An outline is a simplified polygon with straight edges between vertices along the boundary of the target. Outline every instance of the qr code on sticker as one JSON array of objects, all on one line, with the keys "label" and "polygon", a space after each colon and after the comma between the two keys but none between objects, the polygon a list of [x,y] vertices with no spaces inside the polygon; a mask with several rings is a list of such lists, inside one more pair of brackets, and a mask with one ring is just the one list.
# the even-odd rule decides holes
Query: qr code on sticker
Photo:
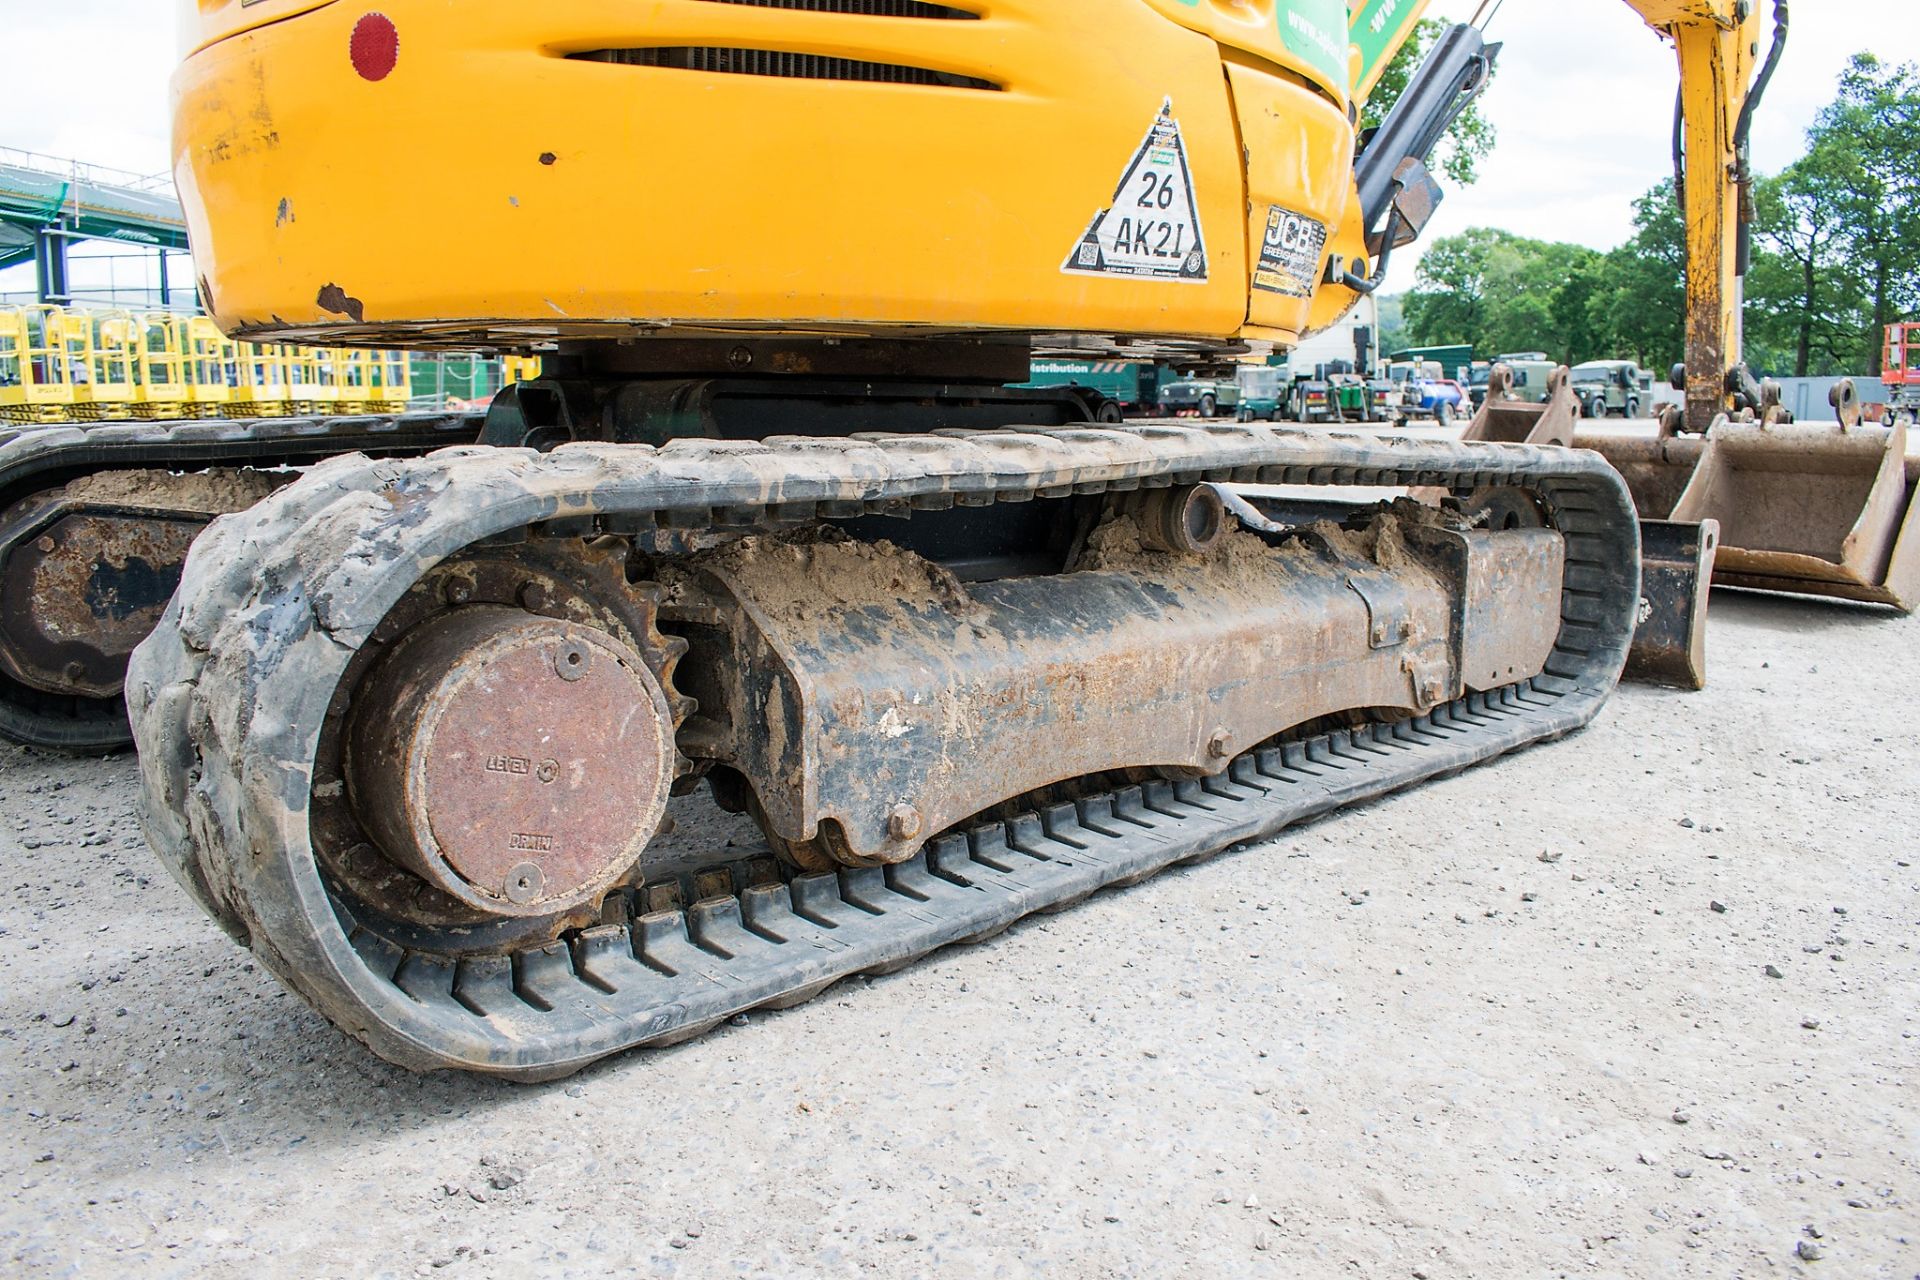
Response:
[{"label": "qr code on sticker", "polygon": [[1081,267],[1094,267],[1098,265],[1099,259],[1099,250],[1097,245],[1089,243],[1081,245],[1078,251],[1078,262]]}]

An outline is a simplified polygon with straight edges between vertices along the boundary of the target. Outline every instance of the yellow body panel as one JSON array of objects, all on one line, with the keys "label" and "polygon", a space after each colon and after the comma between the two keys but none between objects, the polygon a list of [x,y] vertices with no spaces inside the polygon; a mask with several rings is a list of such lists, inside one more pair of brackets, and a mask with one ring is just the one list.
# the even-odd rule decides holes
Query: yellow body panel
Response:
[{"label": "yellow body panel", "polygon": [[[364,342],[525,343],[628,332],[640,325],[809,332],[990,331],[1156,335],[1233,340],[1253,321],[1259,334],[1288,340],[1308,322],[1309,298],[1257,295],[1250,282],[1269,205],[1338,229],[1349,217],[1353,139],[1343,86],[1290,44],[1273,0],[961,0],[977,19],[884,18],[696,0],[551,0],[540,5],[392,0],[380,9],[398,34],[398,58],[383,79],[364,79],[347,55],[364,7],[283,0],[256,27],[220,38],[235,11],[218,3],[174,81],[176,171],[210,308],[228,332]],[[1143,279],[1063,270],[1096,216],[1132,196],[1117,186],[1167,103],[1180,129],[1207,260],[1205,280]],[[991,88],[752,75],[567,58],[590,50],[693,47],[779,51],[916,68],[990,83]],[[367,137],[489,138],[489,146],[366,147]]]}]

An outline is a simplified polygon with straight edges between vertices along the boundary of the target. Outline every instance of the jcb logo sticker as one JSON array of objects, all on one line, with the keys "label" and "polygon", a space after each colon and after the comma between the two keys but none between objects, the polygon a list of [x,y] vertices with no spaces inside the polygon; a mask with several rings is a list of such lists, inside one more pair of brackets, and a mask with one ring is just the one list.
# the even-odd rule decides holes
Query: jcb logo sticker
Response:
[{"label": "jcb logo sticker", "polygon": [[1328,237],[1327,226],[1314,219],[1277,206],[1271,206],[1259,256],[1253,275],[1253,288],[1300,298],[1312,298],[1322,256]]}]

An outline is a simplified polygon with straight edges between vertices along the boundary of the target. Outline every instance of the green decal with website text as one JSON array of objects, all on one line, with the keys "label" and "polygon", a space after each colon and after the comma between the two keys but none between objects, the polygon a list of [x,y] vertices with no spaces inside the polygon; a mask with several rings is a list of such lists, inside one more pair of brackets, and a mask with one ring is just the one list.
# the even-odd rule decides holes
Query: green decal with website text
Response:
[{"label": "green decal with website text", "polygon": [[1343,94],[1349,85],[1348,50],[1348,11],[1346,0],[1278,0],[1276,13],[1280,35],[1289,50],[1323,72]]},{"label": "green decal with website text", "polygon": [[1413,0],[1366,0],[1352,15],[1351,40],[1360,57],[1354,81],[1355,87],[1370,86],[1403,42],[1408,30],[1417,19],[1421,6]]}]

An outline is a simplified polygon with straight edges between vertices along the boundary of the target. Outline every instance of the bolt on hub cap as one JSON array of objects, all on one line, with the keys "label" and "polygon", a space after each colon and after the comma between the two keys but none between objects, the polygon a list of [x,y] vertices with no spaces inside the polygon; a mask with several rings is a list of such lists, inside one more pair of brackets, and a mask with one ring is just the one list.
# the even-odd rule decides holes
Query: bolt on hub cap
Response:
[{"label": "bolt on hub cap", "polygon": [[611,637],[586,627],[503,608],[475,607],[457,610],[414,631],[378,662],[357,694],[348,729],[347,777],[350,798],[363,826],[390,858],[461,902],[504,917],[554,914],[591,900],[634,864],[662,822],[675,761],[670,711],[658,680],[636,655]]}]

